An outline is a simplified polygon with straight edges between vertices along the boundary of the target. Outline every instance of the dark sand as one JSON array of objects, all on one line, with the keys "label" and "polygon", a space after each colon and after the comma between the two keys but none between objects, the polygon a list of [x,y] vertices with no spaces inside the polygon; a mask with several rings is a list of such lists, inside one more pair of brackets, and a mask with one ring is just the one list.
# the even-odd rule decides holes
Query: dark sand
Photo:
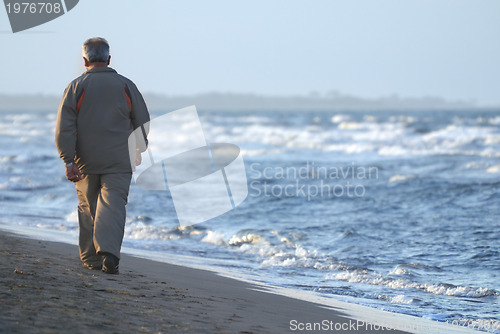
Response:
[{"label": "dark sand", "polygon": [[[119,275],[110,275],[84,268],[79,261],[77,247],[66,244],[28,239],[0,231],[0,314],[0,333],[229,333],[303,333],[308,331],[290,331],[290,321],[294,319],[300,322],[319,322],[326,320],[338,323],[348,323],[350,319],[339,311],[325,308],[310,302],[255,290],[264,287],[224,277],[212,272],[157,262],[123,255]],[[361,329],[347,332],[354,333],[373,333],[374,331]],[[403,333],[392,330],[375,333]]]}]

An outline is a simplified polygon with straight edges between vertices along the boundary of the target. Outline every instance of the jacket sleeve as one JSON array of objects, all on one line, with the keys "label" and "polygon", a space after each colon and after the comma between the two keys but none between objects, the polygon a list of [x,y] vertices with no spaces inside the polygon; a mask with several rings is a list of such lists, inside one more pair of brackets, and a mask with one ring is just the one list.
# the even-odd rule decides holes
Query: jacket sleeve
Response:
[{"label": "jacket sleeve", "polygon": [[149,126],[150,116],[145,102],[142,95],[137,88],[131,81],[126,88],[128,90],[127,93],[130,97],[131,109],[131,119],[134,130],[141,128],[141,131],[135,131],[136,135],[136,148],[141,152],[146,151],[148,142],[147,137],[149,130]]},{"label": "jacket sleeve", "polygon": [[60,156],[64,161],[66,163],[73,162],[75,158],[76,145],[77,139],[77,110],[76,91],[75,84],[71,83],[66,89],[59,106],[55,134],[55,142]]}]

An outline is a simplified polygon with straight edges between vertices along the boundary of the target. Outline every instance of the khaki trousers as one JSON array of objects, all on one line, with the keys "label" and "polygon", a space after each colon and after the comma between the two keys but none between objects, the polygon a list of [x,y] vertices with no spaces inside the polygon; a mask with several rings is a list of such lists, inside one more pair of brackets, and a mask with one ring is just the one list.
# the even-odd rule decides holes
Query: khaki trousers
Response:
[{"label": "khaki trousers", "polygon": [[79,243],[80,257],[83,262],[96,265],[101,264],[101,253],[110,253],[119,258],[124,232],[126,216],[126,207],[131,178],[132,173],[114,173],[112,174],[90,174],[82,175],[82,179],[74,184],[76,188],[79,201],[78,209],[79,229]]}]

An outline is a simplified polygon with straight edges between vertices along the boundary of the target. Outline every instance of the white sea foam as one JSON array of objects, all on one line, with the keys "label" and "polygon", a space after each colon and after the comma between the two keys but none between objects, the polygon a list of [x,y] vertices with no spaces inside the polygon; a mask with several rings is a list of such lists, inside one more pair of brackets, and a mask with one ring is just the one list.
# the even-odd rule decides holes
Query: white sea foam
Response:
[{"label": "white sea foam", "polygon": [[394,279],[389,277],[385,277],[378,273],[373,273],[362,271],[348,271],[327,275],[324,279],[331,280],[338,280],[353,283],[360,283],[372,285],[385,286],[394,289],[416,289],[437,295],[443,295],[461,297],[478,298],[493,295],[500,295],[497,291],[481,287],[477,288],[464,286],[456,286],[448,284],[422,283],[413,282],[407,279],[403,278]]},{"label": "white sea foam", "polygon": [[352,118],[351,116],[343,114],[338,114],[336,115],[331,117],[331,122],[335,124],[339,123],[344,122],[350,121]]},{"label": "white sea foam", "polygon": [[280,237],[281,244],[272,244],[261,235],[250,233],[240,235],[235,235],[229,240],[228,244],[232,246],[238,246],[234,250],[245,254],[256,255],[260,257],[260,266],[265,267],[279,267],[302,268],[313,268],[319,270],[338,270],[345,269],[345,265],[338,262],[326,255],[320,253],[314,249],[308,249],[289,240],[288,238]]},{"label": "white sea foam", "polygon": [[396,122],[409,123],[413,123],[417,121],[417,120],[415,117],[402,115],[397,115],[399,116],[390,116],[388,120],[391,122]]},{"label": "white sea foam", "polygon": [[172,227],[162,226],[157,226],[149,223],[148,219],[144,219],[143,217],[136,217],[133,220],[126,223],[125,234],[125,238],[136,240],[142,240],[146,241],[157,240],[167,240],[189,238],[203,234],[204,232],[197,228],[183,228],[179,226]]},{"label": "white sea foam", "polygon": [[491,118],[487,121],[491,124],[495,125],[499,125],[500,123],[500,116],[495,116],[497,117]]},{"label": "white sea foam", "polygon": [[[402,115],[392,116],[385,120],[372,115],[366,115],[360,120],[350,115],[338,114],[331,117],[332,126],[328,127],[316,121],[299,127],[281,124],[277,120],[257,118],[248,123],[233,125],[229,127],[210,123],[210,118],[206,118],[205,127],[207,138],[210,142],[229,142],[253,144],[252,150],[248,149],[248,154],[254,156],[281,153],[288,148],[293,149],[318,149],[327,152],[342,152],[348,154],[359,154],[371,152],[384,156],[396,156],[441,154],[454,155],[458,154],[475,155],[490,157],[500,156],[496,147],[500,141],[500,135],[497,128],[486,123],[467,123],[460,119],[434,131],[419,133],[411,126],[418,121],[414,116]],[[225,121],[221,118],[217,122]]]},{"label": "white sea foam", "polygon": [[338,124],[338,128],[342,130],[356,130],[363,129],[367,127],[367,125],[363,123],[353,122],[342,122]]},{"label": "white sea foam", "polygon": [[206,243],[218,245],[222,245],[226,244],[224,240],[225,234],[220,232],[215,231],[207,231],[207,233],[201,240],[201,241]]},{"label": "white sea foam", "polygon": [[487,173],[500,173],[500,165],[493,165],[495,166],[488,167],[486,170]]},{"label": "white sea foam", "polygon": [[237,235],[233,235],[228,242],[229,245],[234,246],[240,246],[244,244],[256,244],[261,242],[262,240],[262,235],[251,233],[247,233],[249,234]]},{"label": "white sea foam", "polygon": [[390,297],[389,301],[392,303],[399,304],[410,304],[414,302],[414,299],[401,294],[393,297]]},{"label": "white sea foam", "polygon": [[415,178],[415,175],[412,174],[406,175],[397,174],[393,176],[388,180],[389,183],[400,182]]},{"label": "white sea foam", "polygon": [[372,144],[366,144],[360,143],[362,144],[350,143],[340,143],[342,144],[338,144],[324,145],[322,149],[326,152],[344,152],[349,154],[358,153],[369,152],[374,151],[374,150],[376,146]]},{"label": "white sea foam", "polygon": [[392,275],[405,275],[409,274],[409,273],[408,269],[403,268],[399,265],[398,265],[387,274]]},{"label": "white sea foam", "polygon": [[125,238],[129,239],[142,240],[160,240],[179,239],[182,237],[178,234],[172,232],[174,231],[164,227],[159,227],[151,225],[147,225],[141,222],[134,222],[126,225],[125,232]]}]

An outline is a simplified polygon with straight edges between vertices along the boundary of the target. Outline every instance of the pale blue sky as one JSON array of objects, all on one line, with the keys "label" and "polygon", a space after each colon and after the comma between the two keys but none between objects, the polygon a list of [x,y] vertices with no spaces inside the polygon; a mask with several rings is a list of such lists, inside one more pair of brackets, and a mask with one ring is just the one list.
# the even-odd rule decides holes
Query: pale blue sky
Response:
[{"label": "pale blue sky", "polygon": [[333,90],[364,97],[375,97],[395,94],[414,97],[430,95],[451,99],[476,100],[482,104],[500,104],[500,0],[242,0],[238,1],[206,0],[145,0],[82,0],[73,10],[58,19],[24,32],[12,34],[5,11],[0,10],[0,79],[0,93],[36,93],[61,94],[68,82],[84,71],[81,61],[81,44],[87,37],[104,36],[111,44],[112,66],[136,82],[142,91],[169,94],[190,94],[208,92],[256,93],[270,95],[306,95],[313,91],[324,93]]}]

